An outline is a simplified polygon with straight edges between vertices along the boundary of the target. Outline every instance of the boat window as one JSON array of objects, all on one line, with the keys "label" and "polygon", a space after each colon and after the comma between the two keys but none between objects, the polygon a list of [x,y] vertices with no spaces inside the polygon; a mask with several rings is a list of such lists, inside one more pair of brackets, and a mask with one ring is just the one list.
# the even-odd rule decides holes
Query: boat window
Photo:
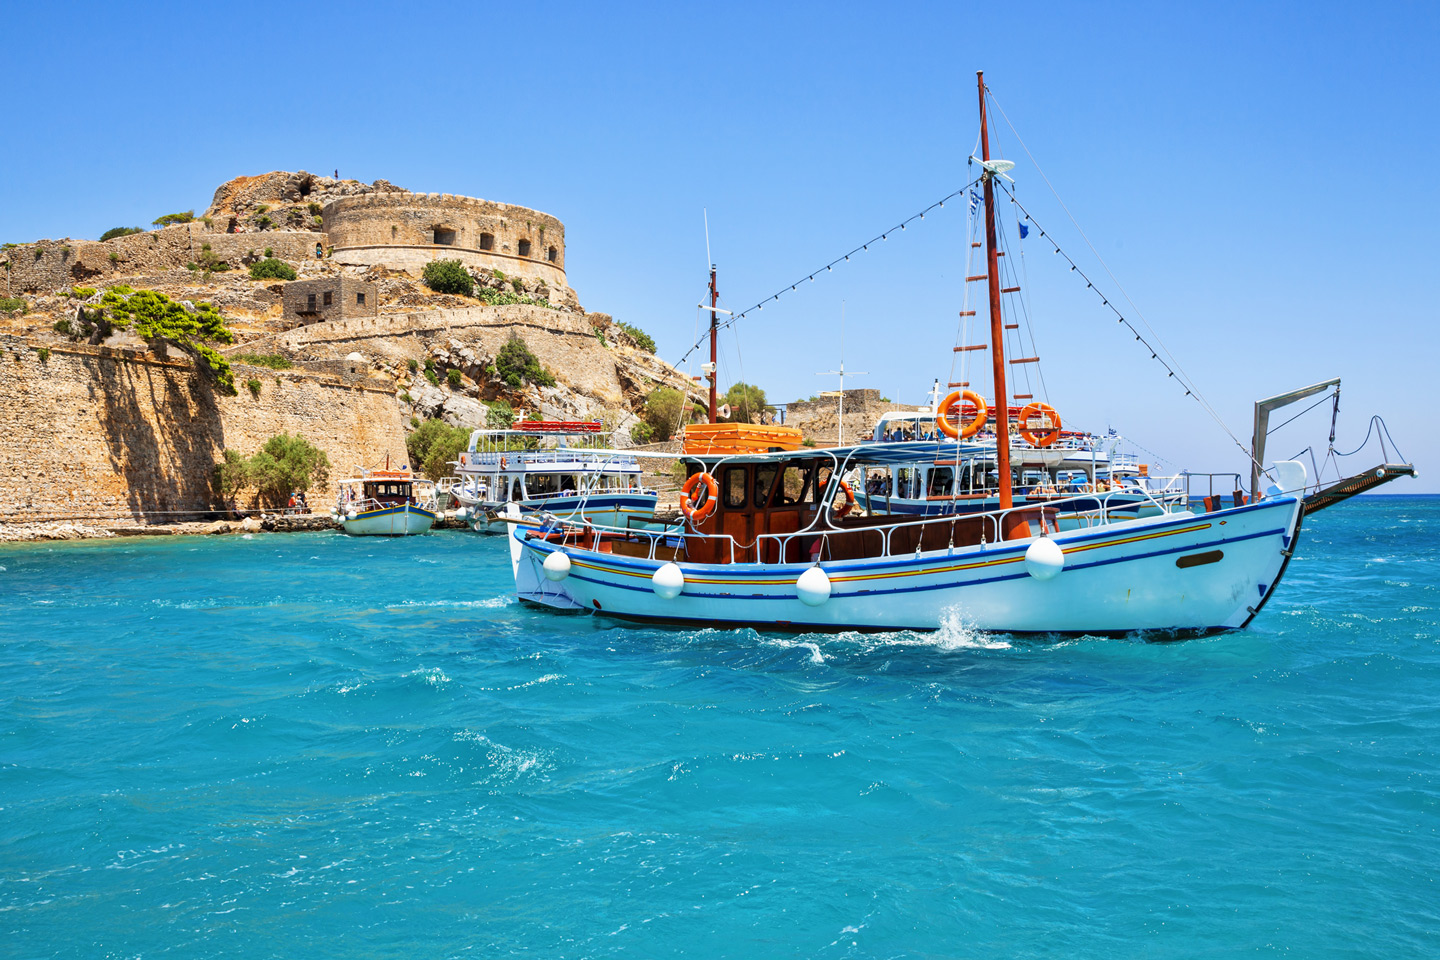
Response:
[{"label": "boat window", "polygon": [[898,472],[896,495],[902,499],[912,499],[918,497],[921,491],[919,469],[912,467],[901,467]]},{"label": "boat window", "polygon": [[755,479],[752,504],[757,508],[766,508],[769,504],[775,480],[779,470],[779,464],[760,464],[755,467],[754,474]]},{"label": "boat window", "polygon": [[824,495],[829,486],[832,470],[829,465],[820,465],[816,471],[813,498],[814,503],[819,504],[823,502]]},{"label": "boat window", "polygon": [[531,496],[548,496],[553,494],[557,491],[556,476],[548,474],[536,474],[528,477],[527,482],[528,491]]},{"label": "boat window", "polygon": [[737,465],[726,468],[722,489],[725,506],[729,508],[743,507],[746,502],[746,467]]},{"label": "boat window", "polygon": [[892,478],[888,469],[884,468],[880,468],[867,471],[864,489],[867,495],[887,497],[891,494]]},{"label": "boat window", "polygon": [[789,462],[785,466],[778,496],[776,500],[776,505],[794,505],[803,501],[807,484],[811,478],[808,467]]},{"label": "boat window", "polygon": [[928,496],[933,497],[949,496],[952,492],[953,482],[953,470],[949,467],[936,467],[931,469],[929,479]]}]

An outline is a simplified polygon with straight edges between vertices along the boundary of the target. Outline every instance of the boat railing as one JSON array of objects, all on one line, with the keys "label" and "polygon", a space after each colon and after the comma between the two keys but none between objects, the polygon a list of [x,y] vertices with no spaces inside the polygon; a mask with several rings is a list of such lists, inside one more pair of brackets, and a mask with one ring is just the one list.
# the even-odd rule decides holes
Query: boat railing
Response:
[{"label": "boat railing", "polygon": [[[795,532],[758,534],[750,544],[738,543],[734,535],[686,530],[645,530],[596,524],[560,523],[560,545],[573,545],[599,552],[606,536],[623,535],[628,539],[644,538],[649,541],[645,559],[658,560],[662,552],[672,553],[671,560],[689,541],[724,541],[721,548],[734,564],[738,554],[754,553],[756,563],[789,563],[827,559],[833,544],[880,535],[882,549],[877,556],[889,558],[938,548],[926,543],[941,543],[940,537],[926,537],[926,528],[948,531],[943,542],[954,548],[956,526],[981,524],[980,543],[1002,543],[1002,532],[1011,526],[1011,516],[1019,514],[1026,525],[1038,520],[1038,529],[1031,527],[1035,536],[1058,532],[1060,515],[1086,517],[1086,527],[1099,527],[1132,518],[1138,502],[1131,496],[1120,498],[1122,491],[1116,490],[1098,494],[1061,498],[1042,504],[1032,503],[984,513],[929,517],[881,525],[847,528],[813,526]],[[1157,496],[1146,493],[1148,502],[1163,512],[1182,502],[1181,495]],[[1099,505],[1083,511],[1066,511],[1066,505],[1095,504]]]},{"label": "boat railing", "polygon": [[483,466],[500,466],[573,463],[589,466],[597,465],[638,468],[638,461],[633,457],[619,457],[583,449],[574,449],[535,451],[497,451],[467,452],[466,467]]},{"label": "boat railing", "polygon": [[1240,473],[1193,473],[1185,470],[1180,476],[1184,478],[1184,486],[1187,497],[1194,498],[1195,494],[1191,484],[1202,479],[1206,484],[1206,499],[1212,499],[1216,496],[1214,486],[1217,478],[1228,478],[1233,481],[1228,491],[1222,486],[1221,496],[1232,496],[1237,492],[1244,492]]}]

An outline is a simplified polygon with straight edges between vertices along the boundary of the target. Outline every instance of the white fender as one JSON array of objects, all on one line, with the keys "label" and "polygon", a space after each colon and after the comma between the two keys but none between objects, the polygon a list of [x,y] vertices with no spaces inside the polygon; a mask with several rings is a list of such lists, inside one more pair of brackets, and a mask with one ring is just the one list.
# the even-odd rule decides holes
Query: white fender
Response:
[{"label": "white fender", "polygon": [[1035,539],[1026,550],[1024,561],[1029,574],[1037,580],[1046,581],[1052,579],[1062,571],[1065,561],[1063,549],[1047,536]]},{"label": "white fender", "polygon": [[822,605],[830,598],[832,590],[831,582],[824,570],[820,566],[815,565],[802,572],[796,582],[797,597],[805,604],[813,607]]},{"label": "white fender", "polygon": [[684,583],[684,575],[680,567],[672,561],[665,564],[658,568],[652,576],[652,587],[656,595],[667,600],[674,599],[683,591]]},{"label": "white fender", "polygon": [[558,582],[564,580],[571,572],[571,561],[567,554],[558,550],[547,555],[542,565],[546,579],[552,582]]}]

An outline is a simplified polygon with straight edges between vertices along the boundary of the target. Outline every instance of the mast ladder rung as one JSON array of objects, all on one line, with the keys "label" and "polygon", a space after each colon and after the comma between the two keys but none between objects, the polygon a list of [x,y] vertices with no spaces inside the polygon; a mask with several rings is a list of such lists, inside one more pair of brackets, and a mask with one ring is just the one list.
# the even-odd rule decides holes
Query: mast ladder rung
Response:
[{"label": "mast ladder rung", "polygon": [[1006,255],[1006,251],[997,251],[996,254],[997,257],[1002,257]]},{"label": "mast ladder rung", "polygon": [[958,315],[962,317],[971,316],[976,316],[976,310],[969,310],[967,311],[960,311]]},{"label": "mast ladder rung", "polygon": [[946,386],[950,388],[961,387],[966,387],[970,386],[970,382],[966,381],[961,382],[949,382]]},{"label": "mast ladder rung", "polygon": [[1003,293],[1008,293],[1019,292],[1021,288],[1018,286],[1013,286],[1015,287],[1002,288],[1000,292]]},{"label": "mast ladder rung", "polygon": [[1033,399],[1033,395],[1012,394],[1010,399],[1019,400],[1029,400]]},{"label": "mast ladder rung", "polygon": [[980,350],[984,350],[988,348],[988,344],[975,344],[977,345],[958,346],[954,348],[954,352],[966,352]]},{"label": "mast ladder rung", "polygon": [[1013,324],[1005,324],[1004,329],[1012,330],[1019,329],[1020,325],[1017,323]]},{"label": "mast ladder rung", "polygon": [[1036,357],[1018,358],[1009,360],[1011,364],[1015,364],[1038,363],[1040,358],[1037,355]]},{"label": "mast ladder rung", "polygon": [[981,275],[969,276],[966,278],[966,282],[973,282],[988,279],[988,274],[983,274]]},{"label": "mast ladder rung", "polygon": [[979,242],[972,242],[971,245],[972,248],[979,248],[983,245]]}]

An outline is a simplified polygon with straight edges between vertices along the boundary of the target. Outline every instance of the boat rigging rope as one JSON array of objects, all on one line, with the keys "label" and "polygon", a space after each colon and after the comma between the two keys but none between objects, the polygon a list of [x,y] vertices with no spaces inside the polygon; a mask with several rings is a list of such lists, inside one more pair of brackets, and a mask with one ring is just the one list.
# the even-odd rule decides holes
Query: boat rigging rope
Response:
[{"label": "boat rigging rope", "polygon": [[1270,475],[1270,471],[1256,462],[1252,452],[1239,439],[1178,366],[1159,354],[1163,351],[1169,357],[1169,353],[1156,336],[1154,345],[1146,339],[1130,320],[1102,293],[1095,286],[1092,280],[1067,253],[1063,251],[1053,238],[1018,200],[1005,184],[999,183],[1000,188],[1006,192],[1022,213],[1025,219],[1034,225],[1036,230],[1054,246],[1055,252],[1069,264],[1070,272],[1076,273],[1115,315],[1118,323],[1124,325],[1145,348],[1151,351],[1151,359],[1158,361],[1167,371],[1167,378],[1174,378],[1185,390],[1185,395],[1193,398],[1201,407],[1231,439],[1249,463],[1254,464],[1263,474]]},{"label": "boat rigging rope", "polygon": [[[831,272],[834,267],[850,260],[851,256],[868,251],[869,245],[888,240],[889,233],[905,230],[908,224],[923,220],[926,214],[936,209],[943,209],[945,203],[961,195],[981,181],[978,177],[920,211],[810,273],[772,295],[718,323],[716,331],[726,329],[751,313],[763,310],[764,305],[787,293],[797,291],[800,283],[807,281],[813,282],[818,275],[824,272]],[[706,341],[704,337],[698,339],[674,365],[678,367]]]}]

